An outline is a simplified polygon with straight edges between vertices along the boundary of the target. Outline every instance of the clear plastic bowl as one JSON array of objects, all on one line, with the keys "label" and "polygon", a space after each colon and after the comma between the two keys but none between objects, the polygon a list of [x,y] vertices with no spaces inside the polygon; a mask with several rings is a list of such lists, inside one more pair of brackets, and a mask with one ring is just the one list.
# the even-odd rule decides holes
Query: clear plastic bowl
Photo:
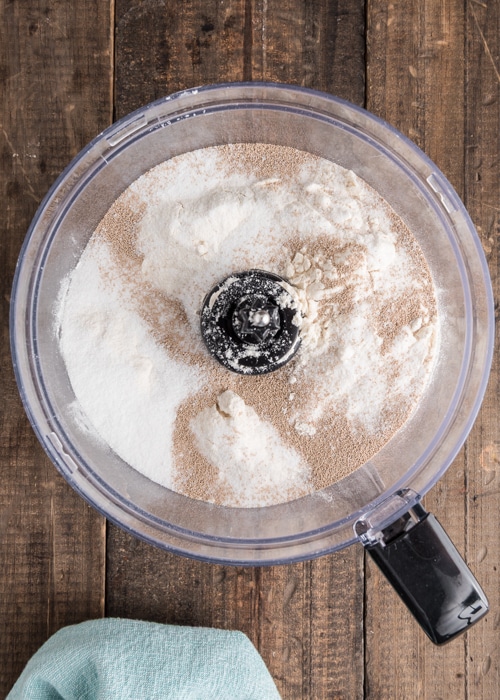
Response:
[{"label": "clear plastic bowl", "polygon": [[[131,114],[102,133],[78,155],[53,186],[35,216],[21,251],[15,278],[11,310],[12,353],[20,393],[32,425],[45,450],[70,485],[110,520],[152,544],[193,557],[226,563],[267,564],[303,560],[336,550],[356,541],[352,526],[361,515],[406,486],[422,496],[444,473],[462,445],[474,421],[486,387],[493,349],[493,305],[488,271],[477,235],[460,199],[433,163],[412,143],[388,125],[362,109],[325,94],[286,85],[237,83],[211,86],[175,94]],[[438,293],[441,342],[438,362],[427,390],[409,421],[374,458],[343,480],[315,494],[282,505],[251,509],[220,507],[185,497],[149,481],[121,460],[117,455],[81,431],[68,408],[75,399],[54,332],[53,314],[61,280],[73,269],[97,224],[119,194],[136,178],[166,159],[193,149],[233,142],[264,142],[294,147],[327,158],[355,172],[381,194],[410,227],[427,259]]]}]

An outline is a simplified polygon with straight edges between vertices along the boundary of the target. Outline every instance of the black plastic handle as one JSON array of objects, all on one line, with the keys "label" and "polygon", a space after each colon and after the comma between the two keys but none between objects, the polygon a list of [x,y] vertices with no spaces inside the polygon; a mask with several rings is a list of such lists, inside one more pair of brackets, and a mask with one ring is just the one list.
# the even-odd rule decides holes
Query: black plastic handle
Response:
[{"label": "black plastic handle", "polygon": [[[367,550],[434,644],[446,643],[468,629],[488,612],[488,602],[486,596],[443,528],[432,514],[427,512],[419,503],[414,503],[410,509],[403,513],[395,513],[399,516],[389,524],[381,522],[381,529],[375,528],[367,515],[356,523],[355,530]],[[408,491],[396,495],[404,500],[408,498]]]}]

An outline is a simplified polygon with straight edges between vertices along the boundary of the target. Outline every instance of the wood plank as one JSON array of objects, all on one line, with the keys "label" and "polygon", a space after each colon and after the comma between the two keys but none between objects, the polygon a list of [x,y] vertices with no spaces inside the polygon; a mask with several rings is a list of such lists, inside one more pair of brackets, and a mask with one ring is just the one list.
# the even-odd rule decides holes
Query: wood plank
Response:
[{"label": "wood plank", "polygon": [[110,79],[112,48],[111,44],[110,5],[108,0],[86,0],[77,6],[69,3],[2,3],[0,27],[0,78],[2,85],[0,112],[0,147],[2,231],[0,236],[2,275],[0,279],[2,412],[0,427],[0,455],[2,474],[0,485],[0,521],[2,528],[0,547],[0,618],[2,625],[0,660],[0,695],[4,697],[32,653],[60,626],[103,615],[104,568],[104,521],[77,496],[56,472],[39,445],[23,411],[13,376],[8,341],[8,308],[14,268],[21,244],[36,207],[54,179],[83,145],[109,122],[111,111]]},{"label": "wood plank", "polygon": [[117,0],[116,9],[117,24],[116,33],[116,108],[118,117],[166,94],[190,87],[224,81],[263,80],[290,83],[327,91],[359,104],[364,102],[364,2],[348,0],[301,2],[297,0],[282,2],[231,0],[221,3],[192,0],[181,4],[166,0],[150,3],[140,3],[133,0]]},{"label": "wood plank", "polygon": [[[108,535],[107,614],[181,624],[204,625],[245,631],[258,648],[285,699],[360,698],[363,693],[363,551],[357,547],[311,562],[277,567],[249,568],[217,566],[188,560],[157,550],[110,526]],[[134,107],[173,91],[207,83],[244,80],[269,80],[299,84],[330,91],[360,104],[364,103],[364,3],[357,1],[248,0],[188,1],[181,4],[168,0],[152,3],[135,0],[117,0],[117,45],[116,114],[121,116]]]},{"label": "wood plank", "polygon": [[[488,119],[489,131],[498,123],[498,81],[492,82],[492,74],[482,87],[476,87],[479,77],[475,73],[466,77],[464,47],[466,39],[470,49],[469,66],[476,67],[478,46],[471,47],[473,23],[462,2],[447,0],[439,3],[391,4],[370,0],[368,11],[367,106],[409,136],[434,160],[469,205],[477,190],[472,164],[473,153],[463,136],[474,132],[481,109],[474,90],[495,91],[495,107]],[[476,697],[472,692],[478,668],[491,672],[495,657],[492,630],[494,614],[474,628],[466,635],[443,648],[436,649],[413,624],[409,615],[373,566],[369,566],[367,627],[368,643],[367,684],[369,697]],[[498,510],[494,485],[491,499],[478,503],[477,493],[483,490],[480,485],[480,457],[493,456],[486,471],[490,479],[498,438],[497,411],[498,393],[498,374],[493,374],[488,400],[467,444],[446,475],[426,498],[426,507],[436,514],[472,568],[491,593],[493,568],[498,559],[498,546],[491,531],[486,538],[486,525]],[[498,170],[492,169],[490,185],[481,187],[480,199],[498,202]],[[498,133],[490,142],[490,134],[485,134],[481,146],[484,156],[492,147],[498,161]],[[490,566],[481,559],[487,539],[491,547]],[[492,650],[471,661],[471,649],[488,649]],[[497,678],[492,671],[492,680],[485,680],[491,690]],[[492,602],[499,604],[497,585]],[[494,26],[489,28],[498,45]],[[481,697],[497,697],[494,691]]]},{"label": "wood plank", "polygon": [[335,0],[329,3],[322,0],[309,0],[305,3],[294,0],[271,1],[260,0],[248,4],[251,8],[250,17],[252,29],[251,42],[252,48],[251,59],[245,67],[247,80],[265,80],[295,84],[329,92],[357,104],[364,104],[364,56],[365,48],[364,25],[364,2],[349,0]]},{"label": "wood plank", "polygon": [[[24,233],[42,195],[73,154],[110,121],[110,6],[102,0],[83,0],[75,10],[70,3],[4,2],[0,9],[0,114],[2,229],[0,240],[2,341],[0,355],[3,407],[0,423],[0,522],[2,527],[0,615],[3,645],[0,654],[0,694],[5,694],[32,652],[59,626],[102,614],[103,579],[91,572],[103,572],[102,521],[68,488],[44,455],[22,411],[11,369],[7,332],[8,301],[14,265]],[[362,556],[356,548],[312,562],[266,569],[208,566],[159,552],[113,528],[110,535],[108,613],[187,624],[202,624],[245,630],[260,649],[285,698],[362,697]],[[499,175],[498,170],[499,4],[469,0],[463,6],[449,0],[414,7],[409,3],[387,4],[371,0],[368,6],[369,32],[368,105],[408,134],[440,165],[464,199],[482,236],[498,301]],[[346,0],[195,2],[118,0],[118,52],[116,116],[170,91],[218,80],[274,79],[328,90],[362,104],[363,3]],[[367,585],[367,696],[371,698],[402,697],[496,698],[498,694],[499,556],[495,527],[499,503],[498,365],[496,357],[488,394],[465,451],[426,500],[427,507],[437,513],[486,589],[493,612],[461,641],[440,651],[430,646],[376,570],[369,565]]]},{"label": "wood plank", "polygon": [[284,698],[362,698],[363,664],[362,624],[363,616],[362,557],[353,549],[310,562],[270,567],[237,567],[214,565],[182,558],[156,549],[111,526],[109,530],[108,543],[106,614],[167,623],[241,630],[246,633],[260,651]]},{"label": "wood plank", "polygon": [[[500,547],[494,524],[500,511],[500,427],[498,418],[500,389],[499,351],[495,353],[489,385],[479,418],[468,441],[467,464],[468,481],[467,506],[468,510],[467,549],[470,562],[489,598],[491,613],[469,638],[467,648],[467,670],[469,698],[475,700],[498,697],[500,682],[500,652],[498,643],[500,622],[500,596],[499,575]],[[467,2],[466,76],[468,88],[466,103],[466,179],[465,202],[480,235],[487,257],[496,303],[498,323],[498,302],[500,298],[499,250],[500,234],[500,137],[498,126],[500,119],[500,8],[498,3]]]},{"label": "wood plank", "polygon": [[169,0],[156,0],[152,2],[139,2],[135,0],[116,0],[116,116],[121,116],[156,99],[176,91],[216,82],[243,80],[245,69],[245,57],[244,38],[246,15],[246,3],[242,0],[227,0],[223,2],[192,0],[180,3]]}]

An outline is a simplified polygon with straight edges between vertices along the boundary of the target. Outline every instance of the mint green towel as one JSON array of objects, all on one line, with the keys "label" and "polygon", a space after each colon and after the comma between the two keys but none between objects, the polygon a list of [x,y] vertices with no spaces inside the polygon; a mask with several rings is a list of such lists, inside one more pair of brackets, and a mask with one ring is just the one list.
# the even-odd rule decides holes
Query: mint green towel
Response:
[{"label": "mint green towel", "polygon": [[110,618],[85,622],[62,629],[51,637],[33,656],[8,696],[8,700],[151,700],[159,699],[186,700],[279,700],[280,696],[269,673],[256,649],[244,633],[204,628],[185,627]]}]

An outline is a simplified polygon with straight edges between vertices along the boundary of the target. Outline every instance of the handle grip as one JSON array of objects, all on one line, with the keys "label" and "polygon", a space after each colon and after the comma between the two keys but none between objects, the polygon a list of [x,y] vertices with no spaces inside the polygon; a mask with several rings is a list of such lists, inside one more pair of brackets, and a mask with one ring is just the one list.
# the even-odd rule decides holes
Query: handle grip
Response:
[{"label": "handle grip", "polygon": [[[375,512],[366,515],[355,524],[355,531],[362,543],[431,640],[438,645],[448,642],[477,622],[488,612],[488,601],[480,586],[437,519],[417,502],[420,496],[408,490],[399,493]],[[389,523],[391,513],[397,517]]]}]

